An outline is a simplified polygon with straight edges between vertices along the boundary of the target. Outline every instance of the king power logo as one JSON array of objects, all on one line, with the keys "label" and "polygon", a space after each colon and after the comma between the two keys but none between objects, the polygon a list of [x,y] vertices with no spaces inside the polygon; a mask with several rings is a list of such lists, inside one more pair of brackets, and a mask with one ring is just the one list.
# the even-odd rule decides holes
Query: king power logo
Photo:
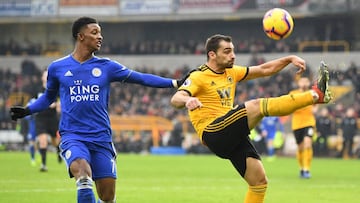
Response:
[{"label": "king power logo", "polygon": [[100,89],[99,85],[83,85],[81,80],[77,80],[73,82],[75,85],[69,87],[70,98],[71,102],[75,102],[92,101],[99,101],[99,93]]}]

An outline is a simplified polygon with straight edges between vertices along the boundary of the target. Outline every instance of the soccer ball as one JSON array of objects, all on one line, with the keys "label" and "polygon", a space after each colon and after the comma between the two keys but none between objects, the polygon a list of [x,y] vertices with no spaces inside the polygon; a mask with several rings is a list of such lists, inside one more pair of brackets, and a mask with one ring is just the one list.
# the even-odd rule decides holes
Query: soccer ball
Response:
[{"label": "soccer ball", "polygon": [[280,8],[274,8],[266,12],[263,18],[263,29],[267,36],[272,39],[277,40],[284,39],[288,37],[292,32],[294,25],[292,16],[285,10]]}]

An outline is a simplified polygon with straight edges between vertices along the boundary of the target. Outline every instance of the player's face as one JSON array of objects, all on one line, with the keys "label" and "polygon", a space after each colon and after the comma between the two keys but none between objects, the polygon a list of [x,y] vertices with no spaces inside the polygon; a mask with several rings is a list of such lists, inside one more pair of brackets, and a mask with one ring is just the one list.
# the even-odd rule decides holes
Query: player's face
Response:
[{"label": "player's face", "polygon": [[218,67],[225,68],[231,68],[234,64],[235,59],[234,46],[232,42],[221,41],[219,44],[219,49],[215,52],[216,56],[215,59]]},{"label": "player's face", "polygon": [[99,25],[95,23],[91,23],[93,24],[88,24],[83,30],[81,34],[82,34],[82,39],[81,37],[82,43],[84,43],[91,51],[95,51],[100,50],[103,38],[101,34],[101,29]]},{"label": "player's face", "polygon": [[310,80],[307,78],[300,78],[298,81],[298,85],[300,89],[304,90],[304,91],[309,89],[310,85]]}]

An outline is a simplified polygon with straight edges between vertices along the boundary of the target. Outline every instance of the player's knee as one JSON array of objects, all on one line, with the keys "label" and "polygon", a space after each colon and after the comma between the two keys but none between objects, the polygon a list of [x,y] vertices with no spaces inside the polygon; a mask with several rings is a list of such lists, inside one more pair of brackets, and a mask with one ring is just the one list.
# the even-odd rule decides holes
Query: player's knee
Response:
[{"label": "player's knee", "polygon": [[88,176],[83,176],[79,177],[76,181],[76,185],[78,190],[83,189],[92,189],[93,185],[93,181],[92,178],[91,178]]},{"label": "player's knee", "polygon": [[266,175],[264,175],[260,177],[256,184],[257,185],[263,185],[268,183],[268,179],[267,179]]},{"label": "player's knee", "polygon": [[113,189],[110,188],[112,187],[107,187],[107,189],[99,189],[98,187],[98,192],[99,200],[101,200],[100,202],[102,201],[106,203],[110,203],[115,202],[115,190]]},{"label": "player's knee", "polygon": [[82,177],[87,177],[85,176],[91,177],[92,175],[91,168],[87,161],[83,159],[77,159],[71,163],[70,166],[70,172],[76,179],[77,180],[81,178]]}]

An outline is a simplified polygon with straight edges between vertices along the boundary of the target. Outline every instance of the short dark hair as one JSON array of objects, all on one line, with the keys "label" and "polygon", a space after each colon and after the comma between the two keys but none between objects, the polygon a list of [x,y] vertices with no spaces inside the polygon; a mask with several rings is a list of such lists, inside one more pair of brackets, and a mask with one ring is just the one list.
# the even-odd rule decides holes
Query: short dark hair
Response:
[{"label": "short dark hair", "polygon": [[211,50],[212,51],[216,52],[218,50],[219,46],[219,45],[221,41],[232,42],[232,38],[233,37],[224,35],[218,34],[216,34],[210,37],[206,40],[205,48],[206,50],[207,58],[209,58],[208,54]]},{"label": "short dark hair", "polygon": [[72,35],[75,40],[77,39],[77,36],[81,29],[86,25],[94,23],[98,23],[96,19],[88,17],[83,17],[79,18],[73,23],[72,28]]}]

